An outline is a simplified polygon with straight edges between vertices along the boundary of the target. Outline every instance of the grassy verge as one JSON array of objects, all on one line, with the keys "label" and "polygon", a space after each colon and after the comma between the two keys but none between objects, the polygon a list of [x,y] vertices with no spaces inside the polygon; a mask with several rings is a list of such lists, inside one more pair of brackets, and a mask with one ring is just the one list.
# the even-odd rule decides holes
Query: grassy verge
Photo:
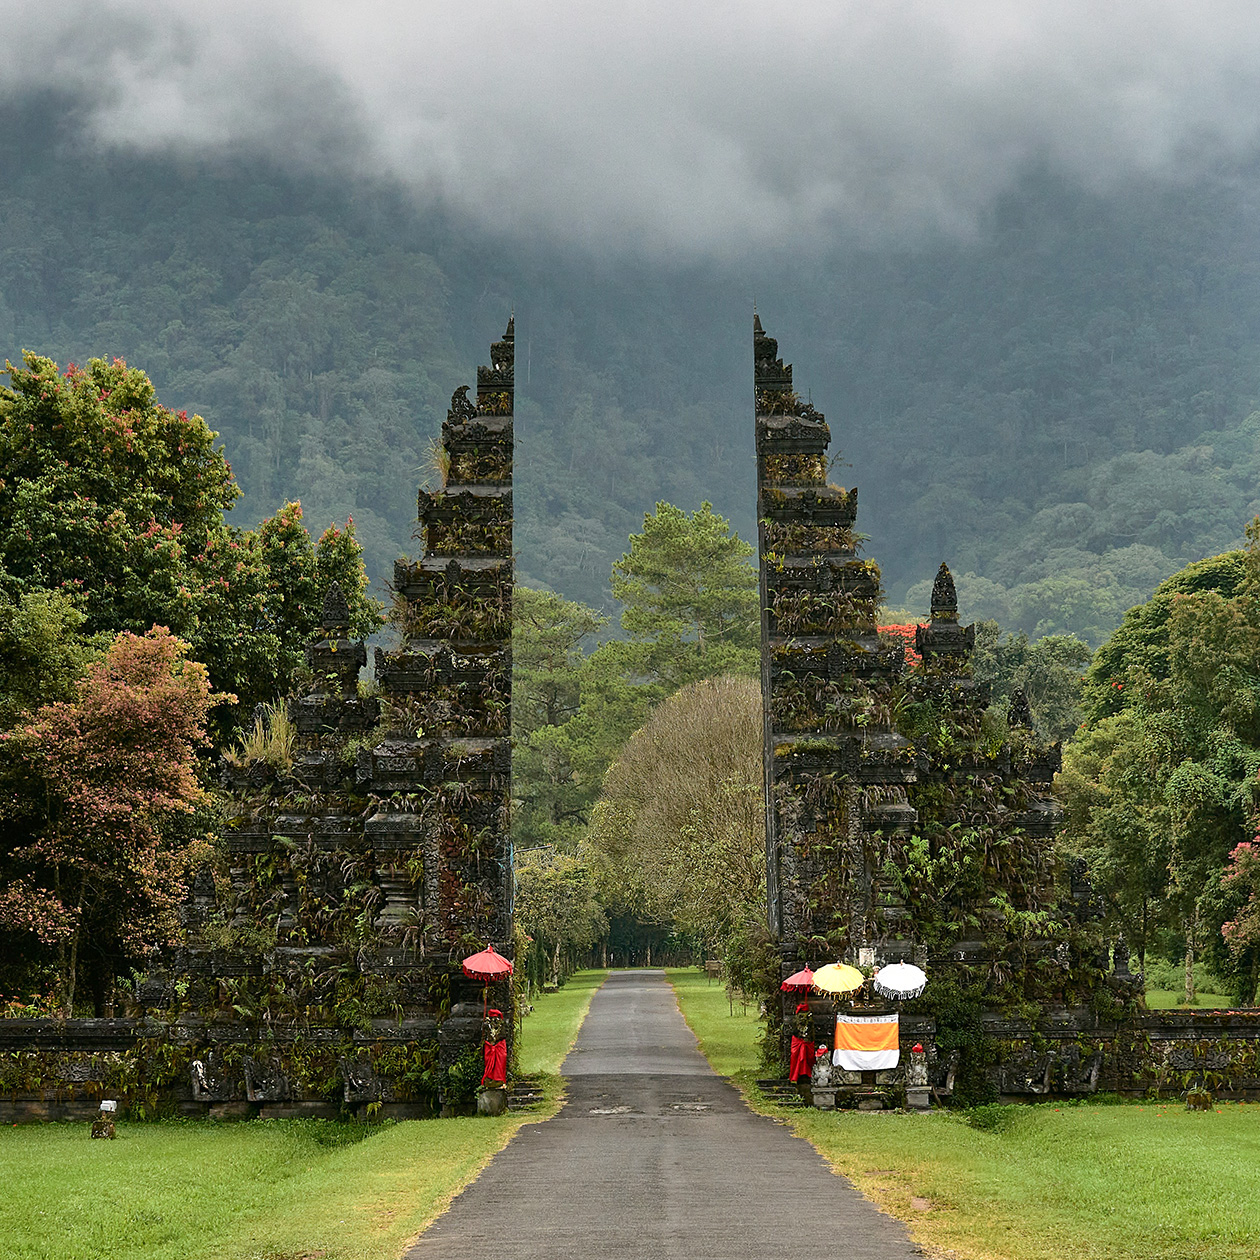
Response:
[{"label": "grassy verge", "polygon": [[682,1014],[698,1041],[702,1052],[717,1073],[734,1078],[742,1084],[750,1084],[754,1077],[765,1074],[757,1069],[761,1026],[755,1006],[743,1006],[737,1001],[732,1005],[727,996],[724,982],[709,979],[696,968],[667,968],[667,976],[675,991]]},{"label": "grassy verge", "polygon": [[393,1260],[523,1125],[552,1115],[559,1097],[558,1070],[604,973],[584,973],[536,1003],[522,1030],[521,1070],[548,1077],[549,1104],[534,1114],[418,1121],[377,1127],[317,1121],[175,1122],[121,1124],[115,1142],[90,1141],[85,1123],[14,1127],[0,1131],[0,1259],[5,1260],[293,1260],[318,1256],[328,1260]]},{"label": "grassy verge", "polygon": [[522,1074],[557,1073],[560,1065],[574,1042],[594,994],[607,976],[606,971],[585,971],[574,974],[559,992],[535,998],[533,1011],[525,1017],[522,1027],[520,1054],[520,1070]]},{"label": "grassy verge", "polygon": [[312,1121],[262,1121],[225,1125],[206,1122],[123,1124],[114,1143],[89,1141],[84,1124],[19,1127],[0,1135],[0,1174],[6,1189],[0,1200],[0,1257],[30,1260],[117,1258],[121,1260],[220,1260],[286,1260],[315,1253],[346,1260],[393,1257],[506,1142],[522,1121],[517,1117],[415,1121],[370,1130],[366,1126]]},{"label": "grassy verge", "polygon": [[1260,1160],[1260,1106],[1232,1104],[1210,1113],[1188,1113],[1178,1104],[1106,1104],[1102,1101],[983,1109],[978,1113],[872,1114],[781,1109],[765,1103],[750,1085],[756,1074],[757,1021],[753,1012],[730,1014],[724,991],[693,971],[670,972],[683,1012],[715,1070],[735,1078],[757,1110],[784,1120],[875,1202],[910,1225],[916,1241],[932,1249],[948,1249],[960,1260],[1169,1260],[1248,1260],[1260,1253],[1260,1206],[1251,1189]]}]

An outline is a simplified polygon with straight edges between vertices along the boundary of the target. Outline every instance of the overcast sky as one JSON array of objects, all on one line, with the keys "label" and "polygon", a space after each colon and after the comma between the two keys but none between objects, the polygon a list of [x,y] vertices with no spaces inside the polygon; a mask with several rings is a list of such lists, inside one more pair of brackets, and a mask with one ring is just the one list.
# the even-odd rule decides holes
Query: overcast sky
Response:
[{"label": "overcast sky", "polygon": [[53,85],[83,96],[89,128],[104,142],[154,148],[259,148],[291,160],[391,176],[497,229],[661,254],[723,257],[768,243],[809,245],[843,234],[877,240],[942,229],[963,234],[1027,162],[1040,160],[1100,187],[1140,172],[1175,177],[1255,144],[1260,125],[1260,11],[1253,0],[826,0],[822,2],[599,0],[378,0],[370,4],[313,0],[0,0],[5,40],[0,89],[11,93]]}]

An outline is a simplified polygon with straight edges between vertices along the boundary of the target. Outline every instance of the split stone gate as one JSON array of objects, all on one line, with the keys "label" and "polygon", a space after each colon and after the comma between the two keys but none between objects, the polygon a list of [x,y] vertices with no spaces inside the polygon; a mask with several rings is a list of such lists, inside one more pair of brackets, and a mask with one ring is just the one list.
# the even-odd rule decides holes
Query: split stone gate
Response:
[{"label": "split stone gate", "polygon": [[[302,691],[287,707],[295,732],[291,764],[263,757],[224,765],[224,782],[235,804],[220,869],[196,872],[182,915],[181,941],[147,977],[126,1019],[0,1020],[0,1121],[91,1115],[103,1096],[136,1108],[194,1115],[424,1115],[466,1102],[480,1073],[481,987],[461,976],[458,959],[490,942],[513,957],[510,771],[514,334],[512,321],[477,374],[475,401],[459,388],[442,428],[445,485],[417,497],[422,557],[395,565],[394,648],[375,650],[376,694],[360,691],[366,646],[349,639],[346,599],[330,589]],[[769,923],[775,946],[765,993],[771,1020],[788,1036],[777,980],[803,963],[918,961],[932,977],[927,994],[902,1009],[902,1042],[924,1044],[927,1083],[940,1098],[1176,1089],[1193,1080],[1242,1093],[1260,1090],[1260,1015],[1254,1012],[1141,1012],[1123,946],[1112,950],[1084,875],[1056,864],[1052,843],[1058,812],[1049,791],[1060,753],[1037,738],[1020,698],[996,722],[970,668],[974,629],[960,625],[952,577],[942,564],[915,647],[922,662],[907,671],[903,644],[879,636],[880,569],[857,554],[857,491],[828,484],[828,424],[793,388],[792,371],[754,317],[753,356],[758,499]],[[905,1067],[871,1080],[840,1080],[840,1095],[895,1103],[905,1094]],[[812,999],[817,1038],[828,1042],[835,1004]],[[507,984],[492,989],[490,1004],[513,1010]],[[939,896],[942,872],[962,872],[947,898]]]}]

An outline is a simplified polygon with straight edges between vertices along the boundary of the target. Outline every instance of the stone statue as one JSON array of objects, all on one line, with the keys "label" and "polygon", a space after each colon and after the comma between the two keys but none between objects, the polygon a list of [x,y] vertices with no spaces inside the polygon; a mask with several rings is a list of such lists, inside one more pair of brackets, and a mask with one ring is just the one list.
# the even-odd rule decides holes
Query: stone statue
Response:
[{"label": "stone statue", "polygon": [[1021,688],[1016,688],[1010,695],[1007,717],[1009,727],[1018,728],[1032,729],[1033,724],[1030,704],[1026,692]]},{"label": "stone statue", "polygon": [[322,607],[321,624],[326,631],[337,630],[349,630],[350,612],[348,602],[338,582],[334,581],[326,591]]}]

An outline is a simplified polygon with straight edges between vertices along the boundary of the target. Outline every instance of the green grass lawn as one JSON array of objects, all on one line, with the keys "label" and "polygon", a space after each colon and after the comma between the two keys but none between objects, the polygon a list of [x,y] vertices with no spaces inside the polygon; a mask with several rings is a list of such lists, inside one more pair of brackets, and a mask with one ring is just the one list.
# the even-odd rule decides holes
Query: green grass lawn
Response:
[{"label": "green grass lawn", "polygon": [[670,971],[683,1013],[717,1071],[735,1078],[755,1108],[787,1122],[876,1203],[909,1223],[916,1241],[969,1260],[1252,1260],[1260,1253],[1260,1203],[1253,1189],[1260,1170],[1260,1105],[1227,1104],[1211,1113],[1187,1113],[1181,1103],[1054,1103],[998,1109],[1002,1130],[977,1130],[962,1113],[900,1114],[790,1110],[765,1104],[755,1090],[758,1025],[754,1011],[730,1013],[725,993],[694,970]]},{"label": "green grass lawn", "polygon": [[120,1123],[115,1142],[90,1141],[85,1123],[14,1127],[0,1131],[0,1258],[6,1260],[290,1260],[318,1256],[331,1260],[392,1260],[522,1126],[552,1114],[559,1096],[557,1072],[604,974],[580,973],[556,994],[540,998],[522,1026],[521,1071],[549,1077],[550,1104],[536,1114],[415,1121],[377,1127],[317,1121],[183,1122]]},{"label": "green grass lawn", "polygon": [[699,1042],[701,1051],[720,1075],[739,1078],[742,1083],[750,1083],[754,1077],[766,1075],[757,1069],[758,1039],[761,1027],[755,1006],[742,1006],[737,998],[733,1004],[728,999],[723,981],[709,979],[695,968],[667,968],[667,976],[675,991],[682,1014]]},{"label": "green grass lawn", "polygon": [[[1145,996],[1148,1009],[1168,1009],[1178,1007],[1179,1001],[1183,995],[1183,990],[1147,989]],[[1194,1007],[1182,1007],[1187,1010],[1204,1009],[1230,1009],[1237,1006],[1237,1000],[1229,995],[1199,992],[1196,996],[1198,1000]]]}]

